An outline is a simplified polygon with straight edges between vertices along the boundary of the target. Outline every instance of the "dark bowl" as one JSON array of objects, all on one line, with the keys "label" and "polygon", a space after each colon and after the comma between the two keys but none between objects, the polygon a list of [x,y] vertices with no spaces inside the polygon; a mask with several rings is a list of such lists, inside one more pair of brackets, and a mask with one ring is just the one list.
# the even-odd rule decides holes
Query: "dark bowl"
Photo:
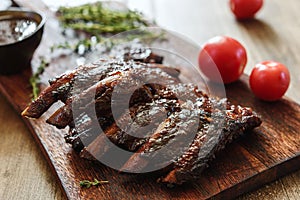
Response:
[{"label": "dark bowl", "polygon": [[5,23],[8,21],[15,20],[13,21],[21,20],[34,23],[35,27],[34,31],[29,34],[19,38],[19,40],[15,41],[4,42],[0,43],[0,74],[5,75],[15,74],[21,72],[25,69],[30,67],[32,57],[36,49],[39,45],[42,38],[44,26],[46,20],[43,14],[32,11],[24,9],[16,8],[11,8],[11,9],[0,11],[0,22]]}]

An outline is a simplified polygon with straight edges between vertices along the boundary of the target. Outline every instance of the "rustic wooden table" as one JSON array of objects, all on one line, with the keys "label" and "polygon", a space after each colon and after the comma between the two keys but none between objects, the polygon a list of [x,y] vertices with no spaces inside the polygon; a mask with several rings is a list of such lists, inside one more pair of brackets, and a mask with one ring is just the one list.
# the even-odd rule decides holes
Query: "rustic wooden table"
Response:
[{"label": "rustic wooden table", "polygon": [[[257,15],[257,19],[249,22],[241,23],[236,21],[230,12],[227,0],[222,1],[216,0],[207,1],[201,0],[187,0],[183,1],[161,0],[127,0],[126,3],[132,8],[136,8],[144,12],[151,18],[155,18],[159,25],[179,32],[191,38],[200,44],[212,37],[216,35],[226,35],[234,37],[243,43],[248,50],[249,60],[246,70],[246,74],[250,72],[254,64],[261,61],[270,59],[279,61],[287,65],[291,71],[292,81],[287,96],[300,104],[300,95],[299,91],[300,83],[300,57],[298,53],[300,50],[300,14],[298,11],[300,4],[300,0],[288,0],[284,1],[278,0],[266,1],[263,10]],[[0,199],[64,199],[63,194],[47,163],[42,154],[18,113],[16,113],[7,101],[0,94],[0,128],[1,132],[0,149]],[[248,194],[243,195],[240,199],[289,199],[293,200],[300,199],[300,171],[298,171]]]}]

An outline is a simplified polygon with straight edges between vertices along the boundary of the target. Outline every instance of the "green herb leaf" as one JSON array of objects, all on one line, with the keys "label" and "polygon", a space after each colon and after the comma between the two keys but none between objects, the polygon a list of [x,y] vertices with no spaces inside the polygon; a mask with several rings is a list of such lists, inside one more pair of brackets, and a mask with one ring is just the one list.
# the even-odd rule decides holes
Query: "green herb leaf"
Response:
[{"label": "green herb leaf", "polygon": [[29,81],[32,87],[32,90],[33,100],[37,98],[39,94],[40,90],[39,91],[39,87],[38,85],[40,81],[40,75],[44,73],[45,68],[49,66],[49,62],[46,61],[44,57],[41,57],[41,62],[39,67],[38,67],[36,72],[30,77]]},{"label": "green herb leaf", "polygon": [[80,185],[81,187],[90,188],[92,186],[96,186],[109,183],[108,181],[100,181],[96,179],[94,179],[94,181],[85,180],[81,181],[80,180]]},{"label": "green herb leaf", "polygon": [[137,12],[128,10],[124,11],[109,9],[103,6],[101,2],[93,4],[88,4],[80,6],[74,7],[60,7],[58,11],[59,18],[65,28],[71,28],[77,30],[84,31],[91,34],[96,35],[103,33],[118,33],[135,29],[150,25],[144,19],[143,15]]}]

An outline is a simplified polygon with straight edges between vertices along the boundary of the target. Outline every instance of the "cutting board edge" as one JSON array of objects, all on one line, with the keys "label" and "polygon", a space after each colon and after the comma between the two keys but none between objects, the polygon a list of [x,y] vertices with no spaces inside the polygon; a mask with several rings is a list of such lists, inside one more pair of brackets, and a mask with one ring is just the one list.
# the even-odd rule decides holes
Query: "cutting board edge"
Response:
[{"label": "cutting board edge", "polygon": [[[241,183],[233,185],[232,187],[228,188],[217,194],[216,194],[209,198],[210,199],[232,199],[236,198],[241,195],[252,191],[257,189],[266,184],[270,183],[290,174],[300,169],[300,152],[299,154],[294,156],[294,157],[287,159],[278,164],[271,167],[252,176],[246,179]],[[270,174],[274,174],[273,173],[277,174],[275,176],[271,176]],[[239,187],[239,189],[235,188]],[[240,192],[235,192],[238,191]]]}]

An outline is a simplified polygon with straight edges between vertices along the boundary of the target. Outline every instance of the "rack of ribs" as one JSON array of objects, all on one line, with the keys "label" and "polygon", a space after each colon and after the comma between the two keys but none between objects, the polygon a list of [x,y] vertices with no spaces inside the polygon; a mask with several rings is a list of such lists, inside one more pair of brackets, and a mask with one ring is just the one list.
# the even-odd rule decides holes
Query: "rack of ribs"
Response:
[{"label": "rack of ribs", "polygon": [[[34,101],[23,111],[22,115],[31,118],[39,118],[54,102],[61,100],[64,104],[46,122],[59,128],[69,127],[69,133],[65,137],[66,142],[71,144],[74,149],[84,158],[97,161],[110,152],[115,146],[132,153],[128,158],[124,158],[120,171],[137,173],[148,171],[154,167],[162,170],[164,175],[158,179],[159,182],[174,185],[197,179],[215,156],[215,154],[241,135],[248,133],[253,129],[261,124],[261,118],[250,108],[233,105],[225,98],[211,97],[199,90],[196,85],[182,83],[179,78],[180,70],[153,62],[149,63],[142,60],[112,58],[108,60],[103,59],[96,63],[78,68],[62,75],[50,81],[50,86],[43,91],[38,98]],[[123,97],[130,95],[126,102]],[[117,112],[113,111],[113,107],[118,107]],[[108,139],[110,143],[104,142]]]}]

